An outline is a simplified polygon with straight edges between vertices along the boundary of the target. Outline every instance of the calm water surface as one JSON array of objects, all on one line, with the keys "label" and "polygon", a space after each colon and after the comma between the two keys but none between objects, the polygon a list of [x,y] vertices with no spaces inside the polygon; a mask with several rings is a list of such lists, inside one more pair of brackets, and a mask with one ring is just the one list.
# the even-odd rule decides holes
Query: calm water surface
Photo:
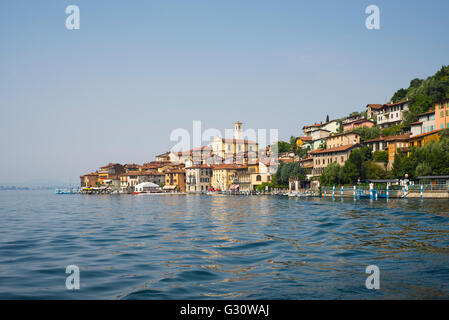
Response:
[{"label": "calm water surface", "polygon": [[[341,299],[428,298],[449,299],[449,200],[395,200],[363,201],[319,199],[305,200],[260,196],[177,196],[155,195],[132,196],[56,195],[48,191],[1,191],[0,196],[0,299],[256,299]],[[80,267],[81,290],[68,292],[65,287],[65,267],[71,263]],[[365,268],[372,264],[380,266],[381,290],[367,290]]]}]

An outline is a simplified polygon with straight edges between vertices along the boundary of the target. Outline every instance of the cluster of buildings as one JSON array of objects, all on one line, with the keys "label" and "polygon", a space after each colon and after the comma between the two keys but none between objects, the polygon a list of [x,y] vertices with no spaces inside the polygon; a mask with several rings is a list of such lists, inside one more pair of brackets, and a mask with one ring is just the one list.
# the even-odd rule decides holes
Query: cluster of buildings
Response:
[{"label": "cluster of buildings", "polygon": [[319,187],[319,176],[329,164],[335,162],[343,166],[352,151],[363,146],[369,146],[373,152],[380,151],[387,151],[388,157],[387,169],[391,169],[396,153],[409,153],[411,147],[422,147],[433,141],[438,141],[440,130],[449,128],[449,102],[436,103],[433,110],[420,114],[418,120],[410,125],[410,130],[404,134],[388,136],[381,136],[375,139],[361,141],[360,135],[354,131],[355,128],[376,126],[383,129],[399,124],[404,121],[404,112],[409,110],[409,101],[407,99],[396,103],[380,104],[367,104],[366,109],[366,116],[359,114],[352,114],[346,118],[305,126],[303,128],[303,136],[298,138],[297,144],[306,151],[306,156],[301,159],[292,158],[291,161],[299,161],[307,171],[307,181],[290,181],[290,189],[295,190],[305,187]]},{"label": "cluster of buildings", "polygon": [[319,188],[319,176],[328,165],[335,162],[343,166],[352,151],[363,146],[371,147],[372,152],[387,151],[388,157],[387,169],[391,169],[396,153],[409,152],[411,147],[420,147],[439,139],[439,130],[449,128],[449,102],[437,103],[434,109],[419,115],[418,121],[411,123],[408,132],[399,135],[381,136],[375,139],[362,141],[360,135],[353,130],[357,128],[378,126],[383,129],[399,124],[404,120],[404,112],[409,110],[409,99],[395,103],[381,104],[367,104],[365,113],[354,113],[342,119],[328,121],[324,123],[317,123],[303,127],[303,135],[296,140],[297,145],[304,150],[302,158],[293,153],[279,154],[274,160],[270,154],[270,145],[259,150],[258,142],[242,139],[242,122],[234,123],[234,134],[232,139],[214,137],[209,145],[182,152],[169,152],[156,156],[156,160],[142,165],[112,163],[102,167],[95,172],[81,176],[81,187],[106,189],[114,192],[131,193],[135,186],[144,182],[153,182],[166,191],[179,192],[205,192],[211,190],[253,191],[255,187],[264,183],[270,183],[280,162],[298,162],[304,168],[307,175],[303,181],[290,181],[290,190],[297,190],[303,188]]},{"label": "cluster of buildings", "polygon": [[205,192],[211,190],[225,191],[229,190],[242,191],[253,191],[257,185],[270,182],[272,174],[276,172],[277,162],[271,160],[265,149],[261,153],[257,142],[242,138],[242,122],[235,122],[233,138],[214,137],[209,145],[181,152],[168,152],[156,156],[156,160],[142,165],[134,164],[125,164],[111,163],[98,169],[97,171],[81,176],[81,188],[87,189],[93,188],[110,192],[127,193],[133,192],[135,187],[144,182],[151,182],[158,185],[167,192]]}]

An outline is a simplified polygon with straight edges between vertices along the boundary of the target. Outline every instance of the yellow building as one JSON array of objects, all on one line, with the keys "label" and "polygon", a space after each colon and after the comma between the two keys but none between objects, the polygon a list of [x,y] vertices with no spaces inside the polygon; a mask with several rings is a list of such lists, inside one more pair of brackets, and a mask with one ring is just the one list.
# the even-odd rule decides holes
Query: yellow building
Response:
[{"label": "yellow building", "polygon": [[412,147],[422,147],[426,145],[427,145],[433,141],[435,141],[435,142],[440,140],[440,136],[439,134],[440,130],[434,130],[429,132],[414,136],[410,138],[409,142],[409,146]]},{"label": "yellow building", "polygon": [[230,190],[233,185],[237,182],[237,170],[247,169],[247,166],[245,166],[234,164],[219,164],[217,165],[212,165],[212,174],[211,185],[215,190],[219,189],[223,191]]},{"label": "yellow building", "polygon": [[360,135],[356,133],[348,132],[344,133],[331,135],[325,138],[327,148],[331,149],[348,145],[352,145],[360,143]]},{"label": "yellow building", "polygon": [[232,139],[223,138],[218,136],[214,137],[211,143],[212,149],[212,153],[224,159],[228,159],[230,162],[236,162],[240,164],[255,163],[258,159],[258,143],[254,141],[248,140],[242,138],[242,123],[237,121],[234,125],[234,135]]},{"label": "yellow building", "polygon": [[185,192],[186,190],[186,171],[183,169],[172,169],[174,170],[169,170],[165,172],[165,184],[163,188],[165,190],[173,191],[178,192]]},{"label": "yellow building", "polygon": [[98,172],[98,182],[102,185],[103,185],[110,183],[113,179],[111,178],[113,178],[117,179],[118,175],[123,173],[125,172],[124,168],[121,164],[115,163],[111,163],[107,165],[100,168]]}]

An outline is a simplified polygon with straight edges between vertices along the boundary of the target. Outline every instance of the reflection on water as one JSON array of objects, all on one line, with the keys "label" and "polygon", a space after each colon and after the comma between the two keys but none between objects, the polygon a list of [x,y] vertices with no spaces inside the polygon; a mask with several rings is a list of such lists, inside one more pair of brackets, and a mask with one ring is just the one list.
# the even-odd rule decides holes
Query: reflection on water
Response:
[{"label": "reflection on water", "polygon": [[[15,192],[5,191],[0,193],[0,298],[81,299],[212,299],[216,298],[289,299],[318,299],[449,298],[449,208],[447,200],[416,200],[364,201],[319,199],[307,200],[280,198],[265,196],[167,196],[163,195],[131,196],[54,195],[48,192]],[[65,267],[70,264],[78,265],[81,271],[81,290],[74,292],[65,290]],[[381,271],[381,290],[374,291],[365,289],[365,267],[371,264],[378,265]]]}]

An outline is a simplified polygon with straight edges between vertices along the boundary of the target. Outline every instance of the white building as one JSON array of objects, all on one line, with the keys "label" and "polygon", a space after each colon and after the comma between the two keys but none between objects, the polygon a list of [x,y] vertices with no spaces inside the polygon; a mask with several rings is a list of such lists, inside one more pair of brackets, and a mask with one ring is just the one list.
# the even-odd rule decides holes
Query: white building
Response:
[{"label": "white building", "polygon": [[409,111],[408,103],[408,99],[403,101],[395,103],[385,104],[378,110],[377,117],[377,123],[380,128],[386,128],[401,123],[403,120],[403,115],[404,111]]},{"label": "white building", "polygon": [[419,115],[418,117],[418,121],[414,122],[410,124],[411,128],[411,137],[429,132],[435,130],[435,111],[433,110]]}]

